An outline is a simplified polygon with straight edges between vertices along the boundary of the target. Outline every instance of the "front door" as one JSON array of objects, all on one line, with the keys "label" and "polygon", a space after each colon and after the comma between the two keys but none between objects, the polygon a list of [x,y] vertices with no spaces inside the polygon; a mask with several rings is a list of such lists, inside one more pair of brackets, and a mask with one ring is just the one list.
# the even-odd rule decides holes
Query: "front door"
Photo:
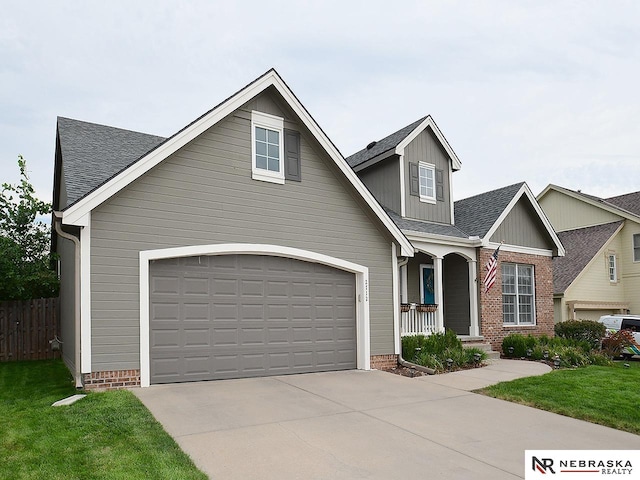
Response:
[{"label": "front door", "polygon": [[433,265],[421,265],[421,304],[435,304],[434,285],[434,270]]}]

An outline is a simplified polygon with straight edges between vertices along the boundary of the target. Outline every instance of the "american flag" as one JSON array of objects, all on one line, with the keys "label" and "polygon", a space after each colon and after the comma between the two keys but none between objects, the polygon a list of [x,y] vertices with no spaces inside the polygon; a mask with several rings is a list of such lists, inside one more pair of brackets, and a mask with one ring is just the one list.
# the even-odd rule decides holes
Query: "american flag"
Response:
[{"label": "american flag", "polygon": [[497,271],[497,259],[500,247],[500,244],[489,259],[486,264],[486,275],[484,280],[485,294],[491,287],[495,282]]}]

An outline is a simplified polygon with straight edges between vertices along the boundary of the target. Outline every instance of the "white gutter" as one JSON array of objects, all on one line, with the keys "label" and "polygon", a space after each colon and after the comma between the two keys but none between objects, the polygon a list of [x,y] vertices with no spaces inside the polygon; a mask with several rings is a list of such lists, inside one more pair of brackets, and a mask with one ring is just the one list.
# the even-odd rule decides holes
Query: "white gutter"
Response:
[{"label": "white gutter", "polygon": [[74,315],[75,319],[75,347],[74,351],[75,355],[75,370],[74,375],[76,388],[79,389],[83,388],[81,369],[81,350],[80,346],[81,332],[81,318],[80,313],[81,309],[80,286],[81,267],[80,264],[81,260],[80,243],[79,239],[75,236],[63,231],[61,227],[61,220],[62,216],[60,212],[53,212],[54,216],[54,224],[56,233],[61,237],[66,239],[72,241],[74,245],[75,261],[74,267],[75,271]]}]

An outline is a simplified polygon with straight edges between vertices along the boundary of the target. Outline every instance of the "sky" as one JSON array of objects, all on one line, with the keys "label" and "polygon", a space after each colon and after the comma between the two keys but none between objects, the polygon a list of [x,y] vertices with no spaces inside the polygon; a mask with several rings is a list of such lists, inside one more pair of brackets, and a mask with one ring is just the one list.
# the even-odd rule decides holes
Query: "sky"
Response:
[{"label": "sky", "polygon": [[640,189],[640,1],[444,1],[239,1],[75,1],[2,0],[0,19],[0,182],[18,181],[17,155],[25,156],[31,181],[40,199],[51,201],[57,115],[168,137],[267,71],[273,66],[345,157],[430,113],[463,164],[452,178],[455,200],[525,180],[536,195],[551,183],[606,198]]}]

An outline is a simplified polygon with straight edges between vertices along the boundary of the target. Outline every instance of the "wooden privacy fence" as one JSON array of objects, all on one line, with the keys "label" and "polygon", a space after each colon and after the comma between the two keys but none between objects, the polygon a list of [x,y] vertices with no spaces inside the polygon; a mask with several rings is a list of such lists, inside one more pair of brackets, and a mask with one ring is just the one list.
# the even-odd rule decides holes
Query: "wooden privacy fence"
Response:
[{"label": "wooden privacy fence", "polygon": [[33,360],[60,358],[60,351],[52,350],[50,341],[60,334],[60,324],[58,316],[58,299],[54,298],[19,301],[0,302],[0,362],[6,361]]}]

